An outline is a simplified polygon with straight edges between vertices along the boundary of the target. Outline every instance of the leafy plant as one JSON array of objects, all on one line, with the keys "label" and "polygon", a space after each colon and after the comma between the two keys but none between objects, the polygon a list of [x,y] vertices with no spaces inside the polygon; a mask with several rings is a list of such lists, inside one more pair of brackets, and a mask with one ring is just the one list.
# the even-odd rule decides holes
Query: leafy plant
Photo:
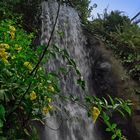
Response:
[{"label": "leafy plant", "polygon": [[[26,31],[21,28],[18,21],[8,20],[9,16],[4,20],[0,20],[0,65],[1,69],[0,70],[0,139],[15,139],[38,138],[33,135],[37,133],[31,122],[34,121],[40,121],[43,125],[43,118],[46,114],[51,112],[54,108],[53,103],[55,96],[59,96],[60,88],[60,84],[59,73],[61,72],[64,74],[68,73],[71,67],[77,75],[77,82],[81,87],[84,91],[86,84],[79,70],[76,65],[75,61],[73,60],[65,49],[61,49],[57,46],[53,45],[49,48],[49,42],[47,46],[41,45],[34,51],[32,45],[32,40],[34,37],[33,33],[28,34]],[[122,138],[122,135],[116,125],[111,123],[109,119],[105,119],[111,117],[113,111],[118,111],[124,115],[124,111],[130,113],[129,103],[124,101],[120,99],[114,99],[110,98],[109,104],[106,99],[100,99],[94,96],[87,96],[85,93],[85,100],[82,104],[86,107],[88,114],[92,117],[94,124],[98,118],[101,118],[107,126],[108,130],[112,133],[112,139],[116,137]],[[60,67],[58,71],[53,71],[46,73],[46,72],[43,66],[43,61],[48,60],[56,56],[57,55],[66,61],[68,65],[67,67]],[[75,96],[64,97],[69,100],[71,100],[78,103],[82,102]],[[18,4],[23,1],[18,0],[11,4]],[[83,1],[86,6],[88,5],[87,1]],[[24,1],[24,5],[26,1]],[[2,17],[5,18],[5,16]]]},{"label": "leafy plant", "polygon": [[109,49],[113,50],[116,56],[116,57],[120,58],[121,61],[124,66],[127,70],[131,77],[137,81],[139,81],[140,79],[140,64],[140,59],[139,55],[140,49],[140,27],[132,23],[131,22],[129,18],[118,11],[112,11],[109,15],[106,10],[102,17],[99,14],[99,17],[91,22],[90,23],[88,26],[89,26],[90,31],[92,31],[94,35],[98,36],[106,45]]}]

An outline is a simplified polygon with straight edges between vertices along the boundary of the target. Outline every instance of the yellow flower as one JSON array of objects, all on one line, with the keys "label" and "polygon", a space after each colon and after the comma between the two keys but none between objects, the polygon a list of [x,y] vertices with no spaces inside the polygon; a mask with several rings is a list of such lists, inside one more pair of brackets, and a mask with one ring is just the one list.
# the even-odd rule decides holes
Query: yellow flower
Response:
[{"label": "yellow flower", "polygon": [[0,48],[0,59],[6,64],[8,64],[8,60],[7,60],[9,56],[8,53],[7,53],[5,48]]},{"label": "yellow flower", "polygon": [[16,30],[14,26],[9,26],[9,28],[11,32],[15,32]]},{"label": "yellow flower", "polygon": [[49,112],[49,108],[47,107],[43,107],[42,111],[45,115],[46,114]]},{"label": "yellow flower", "polygon": [[49,85],[47,90],[49,91],[47,92],[54,92],[56,90],[54,88],[51,84]]},{"label": "yellow flower", "polygon": [[22,50],[22,47],[19,47],[15,48],[15,50],[20,51]]},{"label": "yellow flower", "polygon": [[94,123],[95,123],[97,119],[100,114],[100,110],[96,107],[92,107],[91,112],[92,118]]},{"label": "yellow flower", "polygon": [[30,100],[35,100],[37,97],[36,93],[33,91],[30,93]]},{"label": "yellow flower", "polygon": [[15,32],[11,31],[10,30],[11,39],[14,39],[15,37]]},{"label": "yellow flower", "polygon": [[15,38],[15,34],[16,30],[14,26],[9,26],[10,31],[11,39],[14,39]]},{"label": "yellow flower", "polygon": [[7,59],[9,56],[5,49],[6,48],[0,48],[0,58],[3,59]]},{"label": "yellow flower", "polygon": [[30,62],[26,61],[25,63],[24,61],[24,66],[30,70],[30,72],[33,68],[32,69],[32,64]]},{"label": "yellow flower", "polygon": [[0,49],[1,48],[9,49],[9,45],[7,44],[1,43],[0,45]]},{"label": "yellow flower", "polygon": [[49,103],[53,100],[51,98],[47,98],[47,99]]},{"label": "yellow flower", "polygon": [[2,61],[6,64],[8,64],[9,63],[7,59],[3,58]]},{"label": "yellow flower", "polygon": [[54,107],[50,105],[46,106],[48,107],[43,107],[42,111],[45,115],[46,114]]},{"label": "yellow flower", "polygon": [[48,105],[49,110],[50,110],[54,107],[52,105]]},{"label": "yellow flower", "polygon": [[47,103],[51,103],[52,101],[52,99],[47,97],[46,95],[45,97],[43,98],[49,102]]},{"label": "yellow flower", "polygon": [[15,59],[16,57],[14,54],[11,58],[11,59]]}]

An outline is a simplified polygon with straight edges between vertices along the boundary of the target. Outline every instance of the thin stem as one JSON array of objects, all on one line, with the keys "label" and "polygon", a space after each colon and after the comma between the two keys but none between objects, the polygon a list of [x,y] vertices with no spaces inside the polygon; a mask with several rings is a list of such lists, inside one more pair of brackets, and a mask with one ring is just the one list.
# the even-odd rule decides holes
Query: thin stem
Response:
[{"label": "thin stem", "polygon": [[50,43],[52,39],[55,29],[57,22],[58,17],[59,15],[60,7],[60,3],[59,1],[58,9],[55,21],[51,34],[47,44],[41,56],[38,61],[38,62],[34,68],[31,72],[30,75],[34,74],[33,73],[37,68],[41,62],[44,57],[47,50],[50,45]]},{"label": "thin stem", "polygon": [[[52,39],[54,33],[58,18],[60,10],[60,5],[61,5],[59,1],[59,3],[57,13],[55,20],[55,21],[51,34],[47,44],[43,52],[42,53],[41,57],[39,58],[38,62],[34,68],[29,75],[31,76],[35,71],[34,77],[36,75],[39,65],[44,57],[47,50],[50,45],[50,43]],[[29,84],[28,88],[26,90],[22,96],[19,102],[18,103],[8,115],[7,118],[15,111],[22,102],[23,99],[26,94],[27,94],[31,87],[32,83],[32,80]]]}]

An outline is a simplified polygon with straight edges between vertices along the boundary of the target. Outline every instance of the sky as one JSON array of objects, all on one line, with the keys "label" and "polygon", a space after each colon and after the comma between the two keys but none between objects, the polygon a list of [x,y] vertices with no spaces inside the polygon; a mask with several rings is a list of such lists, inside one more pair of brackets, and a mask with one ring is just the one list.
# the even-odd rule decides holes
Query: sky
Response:
[{"label": "sky", "polygon": [[115,10],[124,11],[124,14],[128,16],[130,17],[128,18],[131,18],[135,16],[140,10],[140,0],[91,0],[91,4],[92,6],[95,2],[97,4],[97,8],[94,8],[92,12],[92,15],[95,17],[97,17],[97,13],[102,14],[105,8],[109,9],[108,10],[108,11]]}]

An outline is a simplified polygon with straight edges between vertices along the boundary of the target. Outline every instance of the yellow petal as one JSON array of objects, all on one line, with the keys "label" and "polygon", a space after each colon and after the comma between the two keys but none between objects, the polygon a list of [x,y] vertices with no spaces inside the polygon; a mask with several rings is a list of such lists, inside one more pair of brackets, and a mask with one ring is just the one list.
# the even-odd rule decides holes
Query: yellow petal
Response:
[{"label": "yellow petal", "polygon": [[54,87],[50,84],[48,87],[48,92],[54,92],[55,91]]},{"label": "yellow petal", "polygon": [[33,91],[30,93],[30,100],[35,100],[37,97],[36,93]]},{"label": "yellow petal", "polygon": [[95,123],[97,119],[100,114],[100,110],[96,107],[93,107],[91,110],[92,118],[94,123]]}]

